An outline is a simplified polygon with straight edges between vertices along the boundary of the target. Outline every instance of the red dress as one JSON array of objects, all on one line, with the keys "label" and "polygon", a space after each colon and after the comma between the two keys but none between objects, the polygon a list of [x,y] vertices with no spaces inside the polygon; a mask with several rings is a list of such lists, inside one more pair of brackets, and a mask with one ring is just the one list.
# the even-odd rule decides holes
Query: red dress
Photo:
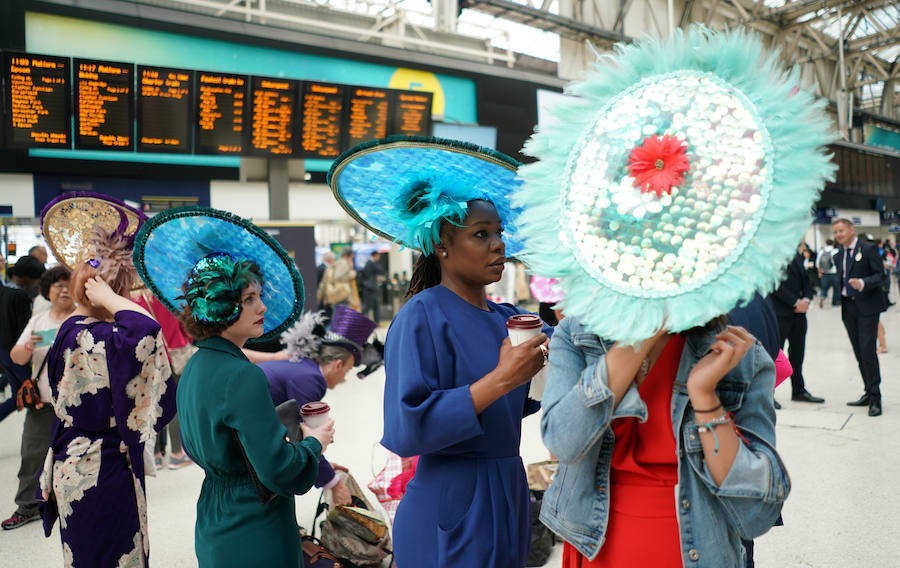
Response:
[{"label": "red dress", "polygon": [[661,355],[639,387],[639,392],[648,409],[648,421],[640,424],[637,418],[621,418],[613,421],[612,426],[615,437],[610,476],[610,509],[605,541],[594,561],[590,561],[568,543],[564,543],[563,568],[627,568],[632,567],[679,568],[683,566],[680,549],[680,539],[676,513],[675,489],[678,464],[670,410],[672,390],[685,340],[677,335],[670,337]]}]

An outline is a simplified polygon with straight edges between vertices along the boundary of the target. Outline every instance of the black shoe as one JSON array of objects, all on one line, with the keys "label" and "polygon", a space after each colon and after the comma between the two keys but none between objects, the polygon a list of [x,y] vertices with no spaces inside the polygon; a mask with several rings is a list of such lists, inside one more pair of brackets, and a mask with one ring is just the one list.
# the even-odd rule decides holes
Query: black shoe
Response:
[{"label": "black shoe", "polygon": [[850,402],[846,402],[847,406],[868,406],[870,402],[868,395],[863,395],[860,399]]},{"label": "black shoe", "polygon": [[35,521],[40,519],[40,513],[36,511],[32,513],[21,514],[17,511],[9,518],[3,521],[0,524],[4,530],[11,530],[22,526],[30,522]]},{"label": "black shoe", "polygon": [[774,400],[774,407],[776,410],[780,410],[782,407],[778,401],[776,400]]},{"label": "black shoe", "polygon": [[816,397],[812,395],[807,391],[804,390],[803,392],[797,394],[793,394],[791,398],[792,401],[806,402],[811,403],[823,403],[825,402],[824,398]]},{"label": "black shoe", "polygon": [[879,416],[882,415],[882,406],[880,400],[874,400],[869,404],[868,415],[871,417]]}]

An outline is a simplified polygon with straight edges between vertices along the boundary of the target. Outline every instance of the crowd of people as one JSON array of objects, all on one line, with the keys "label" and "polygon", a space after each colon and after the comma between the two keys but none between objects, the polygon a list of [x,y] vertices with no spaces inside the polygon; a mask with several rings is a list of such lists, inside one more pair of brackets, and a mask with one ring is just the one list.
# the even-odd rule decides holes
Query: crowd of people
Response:
[{"label": "crowd of people", "polygon": [[[383,446],[403,458],[417,457],[414,474],[405,479],[393,524],[393,560],[399,568],[477,566],[520,568],[527,562],[531,533],[531,497],[519,449],[523,418],[541,410],[541,436],[560,466],[542,501],[540,521],[563,539],[565,568],[638,566],[718,568],[752,566],[752,541],[777,523],[792,482],[775,444],[775,385],[790,374],[793,400],[818,404],[802,374],[808,310],[815,297],[811,273],[829,282],[860,369],[865,394],[849,405],[866,406],[873,417],[883,413],[876,340],[894,249],[862,241],[848,219],[833,220],[834,254],[793,247],[809,225],[809,209],[833,168],[822,150],[828,129],[814,101],[746,34],[696,29],[663,42],[645,41],[624,49],[584,85],[559,128],[537,132],[526,150],[539,160],[526,166],[499,152],[452,140],[394,137],[367,143],[342,154],[327,176],[340,204],[370,229],[419,252],[402,307],[393,317],[386,335]],[[349,489],[325,454],[337,431],[321,399],[360,363],[381,317],[380,292],[387,279],[378,252],[357,272],[351,247],[325,256],[317,276],[319,311],[304,310],[304,280],[286,251],[263,229],[226,211],[194,206],[164,211],[149,219],[123,202],[94,193],[56,197],[42,212],[43,232],[60,265],[44,273],[40,258],[20,258],[0,299],[4,320],[0,359],[18,396],[0,420],[18,407],[26,409],[16,511],[2,526],[11,530],[41,517],[47,537],[58,520],[65,566],[148,566],[150,550],[145,476],[154,474],[161,435],[178,415],[170,459],[203,468],[193,546],[200,567],[304,566],[304,549],[293,498],[318,487],[330,490],[335,505],[355,505]],[[512,257],[547,279],[535,282],[547,321],[513,304],[494,300],[490,287],[501,281]],[[686,143],[676,133],[702,126],[726,141]],[[602,117],[589,124],[586,108],[603,109],[624,124]],[[777,112],[763,107],[761,93],[779,100]],[[281,341],[281,350],[256,350],[261,341]],[[754,93],[735,97],[729,80]],[[32,302],[39,292],[49,306],[43,313]],[[52,246],[58,233],[66,234],[67,247]],[[660,61],[680,63],[674,71],[656,66]],[[787,341],[789,366],[777,352]]]}]

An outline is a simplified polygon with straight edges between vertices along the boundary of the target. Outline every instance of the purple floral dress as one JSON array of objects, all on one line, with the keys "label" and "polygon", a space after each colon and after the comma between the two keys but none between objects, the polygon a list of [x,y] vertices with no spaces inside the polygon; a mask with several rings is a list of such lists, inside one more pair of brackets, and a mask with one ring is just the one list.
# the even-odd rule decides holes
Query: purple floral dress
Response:
[{"label": "purple floral dress", "polygon": [[48,357],[48,369],[57,418],[51,436],[51,445],[40,479],[40,488],[51,493],[50,500],[42,505],[45,534],[49,537],[55,520],[59,518],[65,567],[113,568],[147,567],[149,551],[143,456],[144,446],[175,414],[175,386],[158,323],[135,311],[126,310],[117,312],[113,322],[88,320],[82,316],[71,317],[62,324]]}]

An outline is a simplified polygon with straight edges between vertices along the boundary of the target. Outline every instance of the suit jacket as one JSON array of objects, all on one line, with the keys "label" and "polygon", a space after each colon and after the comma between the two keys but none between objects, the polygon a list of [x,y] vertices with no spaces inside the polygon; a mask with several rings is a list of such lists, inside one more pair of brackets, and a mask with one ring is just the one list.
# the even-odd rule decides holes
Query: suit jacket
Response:
[{"label": "suit jacket", "polygon": [[758,340],[769,355],[774,361],[781,347],[778,324],[772,307],[762,296],[756,293],[747,305],[736,307],[729,312],[728,316],[729,322],[733,325],[742,326]]},{"label": "suit jacket", "polygon": [[866,315],[873,315],[886,309],[884,293],[882,288],[884,283],[883,278],[884,272],[882,259],[875,244],[858,240],[855,248],[851,249],[847,259],[848,264],[845,277],[844,260],[846,249],[842,246],[835,256],[834,261],[837,268],[842,291],[844,287],[845,279],[859,278],[864,281],[864,289],[860,292],[848,286],[848,297],[856,303],[861,314]]},{"label": "suit jacket", "polygon": [[784,278],[776,290],[767,297],[777,317],[793,316],[796,302],[802,298],[812,299],[814,293],[808,272],[804,267],[802,257],[798,252],[789,264]]}]

